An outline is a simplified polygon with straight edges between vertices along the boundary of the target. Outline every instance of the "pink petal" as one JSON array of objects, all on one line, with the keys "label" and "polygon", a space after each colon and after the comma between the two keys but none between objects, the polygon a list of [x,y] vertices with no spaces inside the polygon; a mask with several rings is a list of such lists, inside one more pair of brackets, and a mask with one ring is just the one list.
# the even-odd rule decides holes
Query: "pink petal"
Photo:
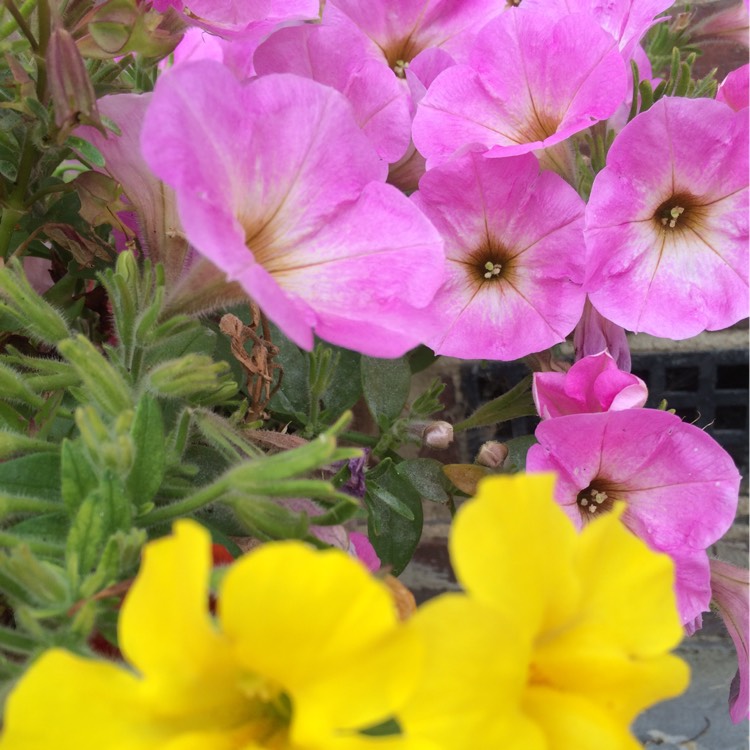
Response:
[{"label": "pink petal", "polygon": [[574,330],[574,341],[575,355],[577,360],[589,355],[596,354],[606,349],[614,359],[617,365],[621,370],[629,372],[631,368],[631,356],[626,334],[623,328],[614,324],[599,313],[592,305],[587,296],[581,319]]},{"label": "pink petal", "polygon": [[460,148],[477,145],[490,150],[488,156],[510,156],[553,145],[613,113],[626,94],[626,68],[612,38],[589,15],[577,14],[555,20],[545,14],[513,8],[486,24],[477,36],[468,65],[449,69],[437,78],[420,104],[414,123],[413,138],[418,149],[427,158],[429,167],[444,160]]},{"label": "pink petal", "polygon": [[255,71],[260,75],[272,73],[291,73],[307,77],[336,89],[348,98],[353,107],[355,119],[371,141],[382,158],[389,162],[395,162],[403,156],[409,143],[411,119],[408,93],[402,82],[382,62],[367,55],[365,42],[357,38],[360,32],[354,28],[343,26],[334,28],[323,25],[304,25],[279,30],[259,47],[254,58]]},{"label": "pink petal", "polygon": [[750,64],[746,64],[729,73],[719,87],[716,96],[716,100],[725,103],[735,111],[739,112],[749,106],[749,92],[748,90],[750,86],[749,77]]},{"label": "pink petal", "polygon": [[750,700],[750,663],[748,653],[748,645],[750,641],[750,619],[748,601],[748,585],[750,581],[747,569],[740,568],[718,560],[710,559],[712,599],[729,632],[734,644],[738,661],[738,670],[730,689],[730,717],[734,723],[738,723],[748,717]]},{"label": "pink petal", "polygon": [[566,373],[548,372],[534,372],[532,392],[537,409],[543,419],[578,413],[594,413],[604,411],[643,407],[648,397],[647,386],[640,378],[619,370],[611,356],[605,352],[578,360]]}]

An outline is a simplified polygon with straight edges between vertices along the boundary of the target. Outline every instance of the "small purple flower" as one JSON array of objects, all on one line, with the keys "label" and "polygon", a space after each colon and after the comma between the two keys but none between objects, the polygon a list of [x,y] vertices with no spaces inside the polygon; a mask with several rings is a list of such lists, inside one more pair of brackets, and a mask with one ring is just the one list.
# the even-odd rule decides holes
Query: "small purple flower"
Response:
[{"label": "small purple flower", "polygon": [[557,475],[555,498],[579,530],[598,514],[608,511],[617,500],[627,504],[622,522],[653,549],[670,554],[676,565],[676,590],[683,623],[690,624],[710,605],[709,561],[705,550],[728,530],[736,513],[740,476],[730,456],[705,432],[668,412],[649,409],[628,409],[594,414],[573,414],[543,421],[535,432],[539,443],[529,450],[527,460],[528,471],[555,471]]}]

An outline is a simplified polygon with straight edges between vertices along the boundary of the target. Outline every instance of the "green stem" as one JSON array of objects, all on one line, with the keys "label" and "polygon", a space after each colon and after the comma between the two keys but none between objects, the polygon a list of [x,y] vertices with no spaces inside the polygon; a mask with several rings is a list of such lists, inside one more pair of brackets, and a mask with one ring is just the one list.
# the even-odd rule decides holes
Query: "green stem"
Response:
[{"label": "green stem", "polygon": [[342,440],[352,442],[360,445],[372,447],[376,446],[379,442],[379,438],[363,434],[363,433],[352,431],[345,431],[347,432],[342,432],[340,436]]},{"label": "green stem", "polygon": [[168,522],[179,517],[186,516],[214,501],[226,491],[227,487],[226,480],[220,480],[198,492],[172,504],[158,508],[148,513],[136,521],[140,527],[149,527]]},{"label": "green stem", "polygon": [[[28,40],[32,48],[36,53],[39,49],[39,44],[27,23],[22,11],[18,9],[13,0],[3,0],[5,6],[13,17],[15,24],[18,28]],[[1,34],[5,27],[0,33],[4,39],[5,34]]]},{"label": "green stem", "polygon": [[0,647],[11,652],[19,654],[26,654],[31,653],[38,644],[30,637],[16,630],[0,626]]},{"label": "green stem", "polygon": [[[4,40],[6,38],[12,33],[18,29],[18,25],[17,20],[13,19],[0,26],[0,40]],[[36,6],[37,0],[26,0],[20,8],[20,13],[25,20],[28,17]]]},{"label": "green stem", "polygon": [[37,498],[0,494],[0,517],[6,515],[17,513],[46,513],[57,512],[61,510],[61,506],[58,502]]},{"label": "green stem", "polygon": [[51,28],[50,19],[49,0],[41,0],[38,5],[37,14],[38,23],[39,43],[37,62],[37,83],[36,87],[38,100],[44,104],[46,100],[47,88],[46,57],[47,47],[50,35]]},{"label": "green stem", "polygon": [[25,201],[24,207],[27,209],[31,207],[34,203],[44,196],[57,193],[65,193],[75,191],[75,186],[70,183],[63,183],[61,184],[56,184],[48,186],[37,191]]},{"label": "green stem", "polygon": [[0,223],[0,257],[4,258],[8,257],[8,252],[15,225],[24,214],[24,199],[28,186],[32,169],[36,159],[37,153],[29,132],[27,132],[19,164],[17,177],[14,187],[7,200]]},{"label": "green stem", "polygon": [[0,532],[0,547],[14,547],[23,545],[27,547],[34,553],[50,556],[57,556],[64,551],[64,545],[27,538],[22,538],[6,532]]}]

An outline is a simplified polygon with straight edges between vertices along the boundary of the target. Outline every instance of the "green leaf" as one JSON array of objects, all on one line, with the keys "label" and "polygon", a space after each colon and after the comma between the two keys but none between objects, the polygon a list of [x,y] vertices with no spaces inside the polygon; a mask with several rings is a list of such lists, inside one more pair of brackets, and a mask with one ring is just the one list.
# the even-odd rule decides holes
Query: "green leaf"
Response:
[{"label": "green leaf", "polygon": [[57,500],[61,499],[60,488],[60,458],[57,454],[43,453],[37,453],[8,461],[0,462],[0,488],[10,494],[23,494],[51,500]]},{"label": "green leaf", "polygon": [[521,472],[525,471],[527,454],[529,449],[538,442],[533,434],[514,438],[504,442],[509,451],[508,455],[504,464],[504,470],[511,472]]},{"label": "green leaf", "polygon": [[470,428],[493,425],[516,418],[526,416],[535,416],[537,412],[533,400],[530,388],[533,376],[528,375],[509,391],[479,408],[472,416],[454,426],[454,431],[460,431]]},{"label": "green leaf", "polygon": [[86,452],[81,443],[64,439],[61,448],[61,491],[63,500],[72,516],[88,494],[95,489],[98,484],[98,477],[86,456]]},{"label": "green leaf", "polygon": [[69,136],[66,142],[67,146],[76,151],[86,160],[95,166],[101,167],[105,166],[106,161],[103,155],[94,145],[87,141],[76,136]]},{"label": "green leaf", "polygon": [[[369,510],[368,529],[370,539],[382,563],[391,566],[394,575],[400,574],[409,562],[421,537],[423,518],[421,498],[408,480],[399,474],[390,460],[384,460],[372,471],[368,474],[368,490],[365,496],[365,502]],[[400,504],[408,508],[413,518],[411,520],[396,512],[382,500],[384,490],[389,496],[397,498]],[[380,496],[373,496],[369,489],[373,480],[380,492]]]},{"label": "green leaf", "polygon": [[283,375],[280,388],[271,400],[269,406],[272,411],[295,418],[299,422],[304,424],[310,411],[309,356],[281,334],[278,328],[271,324],[272,340],[279,349],[279,354],[276,361],[281,363],[283,370]]},{"label": "green leaf", "polygon": [[135,458],[126,485],[129,495],[136,507],[141,507],[153,500],[164,478],[166,463],[166,440],[162,415],[158,401],[147,393],[142,395],[136,408],[131,434],[135,451]]},{"label": "green leaf", "polygon": [[370,412],[381,429],[387,428],[393,421],[399,417],[406,403],[409,394],[411,383],[411,370],[406,358],[392,359],[379,359],[368,357],[362,357],[361,362],[362,381],[364,396]]},{"label": "green leaf", "polygon": [[439,503],[449,503],[450,497],[447,491],[450,486],[443,471],[443,464],[437,460],[424,458],[407,459],[396,466],[398,474],[407,478],[423,499]]},{"label": "green leaf", "polygon": [[360,373],[360,354],[344,349],[333,347],[339,354],[337,364],[327,388],[322,397],[324,408],[322,415],[324,422],[328,423],[336,419],[345,411],[349,409],[355,404],[362,394],[362,381]]}]

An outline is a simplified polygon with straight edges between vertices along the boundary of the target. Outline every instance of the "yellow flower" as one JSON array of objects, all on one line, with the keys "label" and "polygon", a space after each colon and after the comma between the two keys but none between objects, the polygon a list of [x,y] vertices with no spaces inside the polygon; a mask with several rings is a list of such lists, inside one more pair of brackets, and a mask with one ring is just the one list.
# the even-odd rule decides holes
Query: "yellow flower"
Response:
[{"label": "yellow flower", "polygon": [[110,662],[86,659],[56,648],[45,653],[27,672],[9,698],[0,750],[248,750],[297,748],[307,750],[364,750],[373,746],[411,750],[419,746],[402,737],[372,738],[359,733],[393,717],[411,690],[422,660],[421,645],[410,628],[399,624],[391,593],[356,561],[336,550],[318,552],[294,541],[266,545],[233,563],[220,584],[217,621],[208,611],[208,587],[211,568],[210,540],[206,531],[192,521],[175,523],[174,535],[146,546],[141,570],[124,604],[120,620],[120,647],[132,670]]},{"label": "yellow flower", "polygon": [[406,731],[433,741],[436,747],[454,750],[496,748],[507,750],[634,750],[641,747],[628,730],[637,713],[657,701],[682,693],[690,680],[686,663],[668,653],[683,636],[673,590],[673,565],[668,556],[654,553],[621,524],[618,510],[589,525],[579,535],[552,498],[553,475],[518,475],[486,479],[480,484],[477,497],[463,506],[455,519],[450,546],[456,574],[467,593],[444,595],[422,607],[412,621],[425,637],[429,656],[421,686],[400,716]]}]

